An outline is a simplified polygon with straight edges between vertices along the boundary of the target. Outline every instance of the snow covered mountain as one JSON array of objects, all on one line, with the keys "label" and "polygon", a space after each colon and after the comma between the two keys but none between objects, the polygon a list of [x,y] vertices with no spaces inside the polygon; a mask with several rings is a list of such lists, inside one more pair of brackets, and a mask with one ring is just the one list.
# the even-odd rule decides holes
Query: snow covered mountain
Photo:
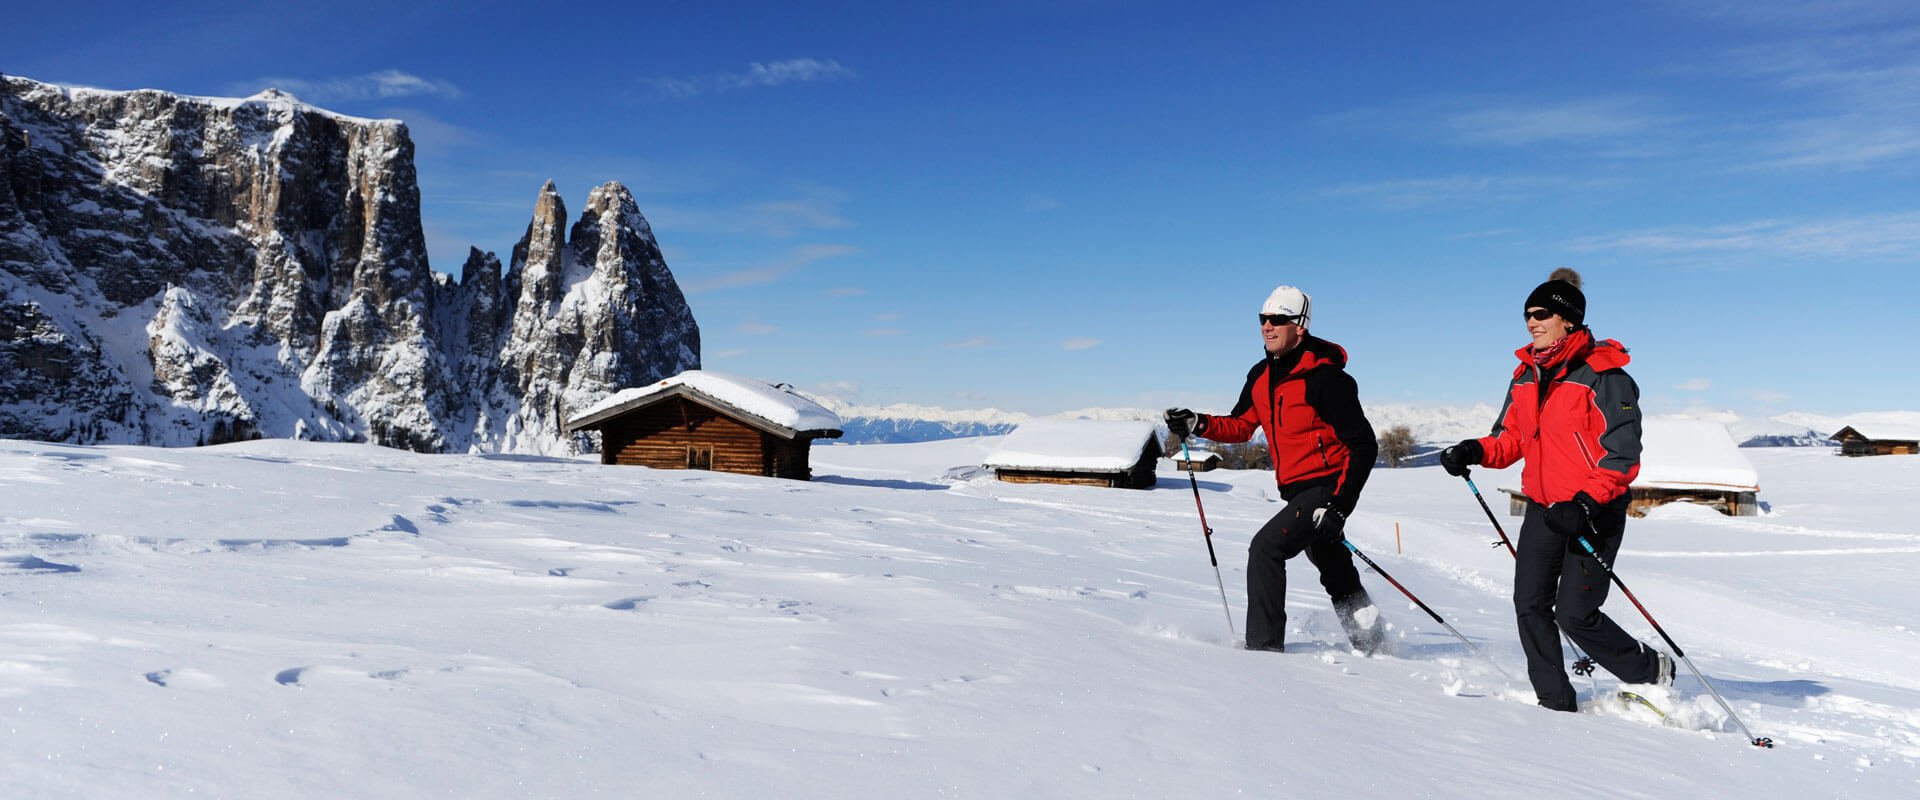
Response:
[{"label": "snow covered mountain", "polygon": [[837,440],[837,444],[889,443],[923,442],[958,438],[1006,434],[1031,415],[990,408],[981,410],[953,410],[932,406],[909,404],[895,404],[883,406],[858,405],[834,397],[799,391],[836,414],[841,418],[843,435]]},{"label": "snow covered mountain", "polygon": [[196,444],[264,437],[377,442],[422,451],[570,452],[560,426],[566,412],[622,386],[641,384],[699,366],[698,327],[630,193],[616,182],[597,187],[569,234],[564,206],[551,183],[541,190],[530,225],[502,276],[498,257],[474,249],[458,282],[428,268],[411,140],[404,123],[334,115],[273,89],[246,99],[192,98],[151,90],[115,92],[68,88],[0,75],[0,431],[7,436],[79,443]]},{"label": "snow covered mountain", "polygon": [[[990,408],[975,410],[958,410],[917,404],[863,405],[832,397],[801,391],[804,395],[833,411],[842,419],[843,436],[835,444],[908,443],[1005,434],[1035,415]],[[1043,416],[1074,419],[1160,422],[1162,415],[1160,410],[1125,408],[1086,408]]]}]

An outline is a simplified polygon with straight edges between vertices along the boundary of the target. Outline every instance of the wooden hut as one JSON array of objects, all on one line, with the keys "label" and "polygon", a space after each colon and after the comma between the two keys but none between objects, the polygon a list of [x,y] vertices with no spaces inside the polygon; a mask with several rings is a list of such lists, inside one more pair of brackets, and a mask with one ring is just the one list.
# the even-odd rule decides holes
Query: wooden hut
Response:
[{"label": "wooden hut", "polygon": [[1174,462],[1176,468],[1184,471],[1189,470],[1196,472],[1211,471],[1219,467],[1222,460],[1221,455],[1205,450],[1189,448],[1183,453],[1177,450],[1170,455]]},{"label": "wooden hut", "polygon": [[622,390],[567,420],[567,431],[599,430],[601,462],[669,469],[701,469],[804,480],[810,479],[809,453],[811,440],[841,436],[839,416],[784,386],[710,371],[692,370],[647,386]]},{"label": "wooden hut", "polygon": [[[1758,475],[1722,423],[1701,420],[1645,419],[1642,424],[1642,453],[1640,471],[1630,486],[1629,514],[1638,517],[1655,507],[1672,502],[1689,502],[1713,507],[1730,516],[1752,516],[1758,514]],[[1503,489],[1510,497],[1510,512],[1517,517],[1524,514],[1528,499],[1517,490]]]},{"label": "wooden hut", "polygon": [[1829,438],[1840,443],[1840,454],[1848,456],[1897,455],[1920,454],[1920,425],[1909,428],[1887,424],[1862,423],[1858,427],[1851,425],[1842,428]]},{"label": "wooden hut", "polygon": [[1002,441],[1000,447],[988,455],[982,465],[994,471],[999,480],[1018,483],[1050,483],[1145,489],[1155,485],[1155,468],[1163,453],[1158,436],[1159,426],[1153,422],[1042,418],[1022,423]]}]

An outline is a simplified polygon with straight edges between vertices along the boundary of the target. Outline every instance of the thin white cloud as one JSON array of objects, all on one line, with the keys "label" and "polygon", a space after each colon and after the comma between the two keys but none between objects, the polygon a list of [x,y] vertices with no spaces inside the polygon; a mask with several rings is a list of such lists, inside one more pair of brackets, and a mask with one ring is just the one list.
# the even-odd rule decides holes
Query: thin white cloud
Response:
[{"label": "thin white cloud", "polygon": [[314,79],[283,77],[266,77],[233,87],[232,93],[249,95],[266,88],[276,88],[292,94],[306,102],[322,104],[337,102],[426,96],[457,99],[464,93],[451,82],[419,76],[394,69],[388,69],[361,75]]},{"label": "thin white cloud", "polygon": [[834,60],[818,60],[810,58],[798,58],[764,64],[752,63],[746,74],[729,78],[733,88],[748,88],[760,86],[777,86],[789,83],[829,80],[857,77],[853,71],[844,67]]},{"label": "thin white cloud", "polygon": [[864,331],[864,335],[872,337],[892,337],[904,335],[905,330],[900,328],[875,328]]},{"label": "thin white cloud", "polygon": [[858,397],[861,391],[861,384],[855,381],[829,381],[812,386],[814,394],[844,401],[850,401]]},{"label": "thin white cloud", "polygon": [[1507,146],[1520,146],[1547,143],[1588,142],[1638,136],[1667,124],[1667,119],[1651,110],[1649,102],[1638,98],[1609,97],[1570,100],[1548,103],[1515,102],[1495,105],[1448,114],[1444,121],[1447,128],[1465,142]]},{"label": "thin white cloud", "polygon": [[1493,176],[1457,175],[1440,178],[1394,180],[1365,183],[1348,183],[1322,190],[1324,197],[1359,200],[1393,210],[1405,210],[1440,205],[1470,202],[1514,202],[1542,192],[1581,188],[1589,189],[1620,183],[1616,181],[1575,183],[1566,179],[1542,176]]},{"label": "thin white cloud", "polygon": [[[1862,1],[1854,11],[1828,7],[1827,3],[1786,6],[1770,3],[1752,4],[1755,9],[1738,11],[1751,24],[1777,30],[1766,44],[1730,50],[1715,62],[1718,72],[1767,84],[1781,95],[1767,107],[1776,112],[1750,137],[1758,155],[1753,166],[1765,169],[1867,169],[1882,163],[1920,161],[1920,31],[1920,7],[1906,1],[1897,5]],[[1891,17],[1878,24],[1860,24],[1876,15]]]},{"label": "thin white cloud", "polygon": [[949,343],[944,346],[948,349],[982,349],[991,346],[994,341],[991,337],[981,336],[976,336]]},{"label": "thin white cloud", "polygon": [[792,248],[784,257],[770,264],[708,276],[692,276],[680,284],[685,293],[697,293],[758,285],[773,282],[819,261],[861,252],[858,247],[832,244],[815,244]]},{"label": "thin white cloud", "polygon": [[1102,344],[1102,340],[1096,338],[1084,337],[1077,337],[1066,340],[1062,345],[1063,349],[1070,351],[1084,350],[1093,348]]},{"label": "thin white cloud", "polygon": [[840,213],[839,207],[847,198],[844,192],[826,188],[811,188],[798,198],[761,202],[728,209],[703,209],[668,206],[658,207],[648,215],[659,227],[693,232],[790,238],[806,231],[847,229],[854,224]]},{"label": "thin white cloud", "polygon": [[654,89],[660,96],[671,99],[684,99],[710,93],[802,83],[828,81],[857,78],[859,74],[835,61],[809,58],[797,58],[767,63],[751,63],[744,72],[717,73],[688,77],[659,77],[642,79],[641,83]]},{"label": "thin white cloud", "polygon": [[744,335],[757,336],[771,335],[779,332],[779,327],[756,321],[748,321],[742,323],[736,328],[736,332]]},{"label": "thin white cloud", "polygon": [[405,108],[388,108],[381,111],[383,115],[403,120],[418,151],[439,153],[457,148],[476,147],[489,144],[492,137],[486,133],[449,122],[419,109]]},{"label": "thin white cloud", "polygon": [[1769,0],[1762,2],[1747,0],[1673,0],[1676,6],[1705,17],[1727,20],[1757,27],[1825,30],[1877,27],[1914,21],[1918,10],[1910,0]]},{"label": "thin white cloud", "polygon": [[1764,146],[1762,159],[1752,166],[1762,169],[1832,168],[1843,170],[1864,170],[1885,162],[1910,160],[1920,156],[1920,130],[1910,127],[1911,123],[1887,119],[1874,119],[1867,115],[1847,115],[1834,117],[1796,121],[1782,126],[1774,139]]},{"label": "thin white cloud", "polygon": [[1712,226],[1673,226],[1578,238],[1566,244],[1571,249],[1584,252],[1612,250],[1659,256],[1690,258],[1736,258],[1747,261],[1777,262],[1783,256],[1801,259],[1897,261],[1904,262],[1920,261],[1920,212],[1820,219],[1768,219]]},{"label": "thin white cloud", "polygon": [[1691,392],[1700,392],[1709,390],[1712,386],[1712,380],[1704,378],[1694,378],[1679,384],[1676,388],[1682,391]]},{"label": "thin white cloud", "polygon": [[1668,147],[1664,140],[1680,120],[1655,99],[1637,96],[1604,96],[1564,99],[1471,96],[1449,96],[1429,98],[1391,106],[1358,109],[1319,117],[1318,123],[1345,131],[1472,146],[1521,147],[1538,145],[1583,146],[1598,154],[1613,157],[1645,157]]},{"label": "thin white cloud", "polygon": [[865,295],[869,293],[869,289],[862,287],[837,287],[827,290],[830,295],[838,297],[852,297]]},{"label": "thin white cloud", "polygon": [[1445,238],[1449,240],[1469,240],[1512,236],[1521,232],[1517,229],[1507,228],[1472,231],[1447,235]]}]

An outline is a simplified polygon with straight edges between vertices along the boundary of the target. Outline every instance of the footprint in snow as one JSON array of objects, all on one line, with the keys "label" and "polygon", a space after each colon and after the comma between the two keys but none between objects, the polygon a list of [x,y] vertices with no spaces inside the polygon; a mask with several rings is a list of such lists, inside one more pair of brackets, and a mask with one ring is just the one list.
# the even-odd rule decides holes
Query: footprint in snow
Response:
[{"label": "footprint in snow", "polygon": [[226,683],[212,674],[193,668],[173,668],[147,672],[144,676],[147,681],[157,686],[168,688],[189,689],[213,689],[225,687]]}]

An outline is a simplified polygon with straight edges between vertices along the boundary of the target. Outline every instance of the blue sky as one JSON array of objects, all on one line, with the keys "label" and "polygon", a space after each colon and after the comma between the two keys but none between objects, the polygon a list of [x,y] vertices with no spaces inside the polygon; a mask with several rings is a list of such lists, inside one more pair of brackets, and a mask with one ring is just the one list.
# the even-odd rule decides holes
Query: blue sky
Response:
[{"label": "blue sky", "polygon": [[1909,2],[1327,3],[1079,2],[850,3],[366,4],[94,3],[86,16],[49,3],[11,10],[3,71],[54,83],[243,97],[271,84],[341,113],[407,120],[413,133],[433,266],[456,273],[469,245],[506,255],[525,228],[540,184],[552,178],[575,212],[595,184],[617,179],[634,191],[701,323],[706,367],[785,381],[864,403],[906,402],[1044,413],[1093,406],[1229,405],[1258,349],[1257,306],[1277,283],[1300,285],[1315,297],[1314,333],[1347,346],[1367,403],[1496,404],[1525,332],[1518,312],[1526,294],[1557,265],[1584,273],[1595,332],[1627,343],[1648,410],[1731,409],[1748,415],[1920,408],[1912,347],[1897,336],[1920,310],[1920,8]]}]

